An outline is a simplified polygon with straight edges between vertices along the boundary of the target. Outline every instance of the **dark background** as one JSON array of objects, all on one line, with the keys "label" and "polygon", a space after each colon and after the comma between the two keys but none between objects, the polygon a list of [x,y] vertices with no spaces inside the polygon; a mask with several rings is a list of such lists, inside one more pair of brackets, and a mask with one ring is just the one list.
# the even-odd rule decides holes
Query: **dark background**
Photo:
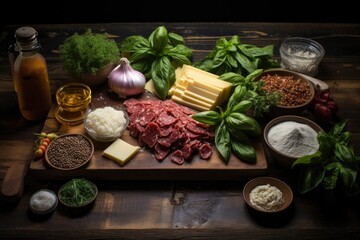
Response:
[{"label": "dark background", "polygon": [[159,1],[117,0],[92,0],[87,2],[50,0],[48,1],[28,1],[24,4],[11,0],[11,2],[7,2],[2,9],[1,19],[1,24],[6,25],[44,24],[61,23],[94,23],[117,22],[187,22],[191,21],[198,22],[301,22],[359,23],[360,9],[353,5],[357,1],[346,0],[335,1],[313,0],[297,0],[279,1],[269,0],[265,1],[247,0],[220,0],[198,1],[194,0],[172,1],[163,0]]}]

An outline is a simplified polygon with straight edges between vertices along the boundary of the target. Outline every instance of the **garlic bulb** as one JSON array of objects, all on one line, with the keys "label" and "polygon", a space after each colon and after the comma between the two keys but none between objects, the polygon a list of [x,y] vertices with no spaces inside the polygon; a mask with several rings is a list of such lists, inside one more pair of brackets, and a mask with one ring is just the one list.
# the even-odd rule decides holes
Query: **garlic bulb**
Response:
[{"label": "garlic bulb", "polygon": [[146,79],[144,75],[140,72],[132,68],[128,59],[126,58],[120,58],[120,64],[112,70],[108,77],[108,84],[111,91],[117,94],[121,98],[125,98],[129,96],[137,95],[143,92],[145,87]]}]

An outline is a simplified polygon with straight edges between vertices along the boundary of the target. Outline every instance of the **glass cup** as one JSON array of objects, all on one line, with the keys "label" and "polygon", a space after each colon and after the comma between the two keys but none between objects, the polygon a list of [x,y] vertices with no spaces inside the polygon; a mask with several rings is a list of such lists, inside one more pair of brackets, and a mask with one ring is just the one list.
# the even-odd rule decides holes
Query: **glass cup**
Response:
[{"label": "glass cup", "polygon": [[91,97],[91,91],[90,87],[84,84],[80,83],[69,83],[60,87],[56,92],[56,98],[58,106],[55,111],[55,116],[58,121],[62,124],[69,125],[77,125],[82,123],[84,118],[90,109]]},{"label": "glass cup", "polygon": [[291,37],[283,41],[280,47],[281,65],[283,68],[304,74],[311,76],[315,76],[318,70],[318,66],[322,59],[325,53],[324,48],[317,42],[313,40],[308,38],[296,37]]}]

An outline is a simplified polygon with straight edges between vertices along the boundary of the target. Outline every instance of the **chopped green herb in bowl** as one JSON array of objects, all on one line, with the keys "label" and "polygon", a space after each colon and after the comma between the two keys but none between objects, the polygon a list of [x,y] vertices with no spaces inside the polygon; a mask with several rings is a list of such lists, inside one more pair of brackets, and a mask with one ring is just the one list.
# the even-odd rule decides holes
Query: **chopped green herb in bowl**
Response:
[{"label": "chopped green herb in bowl", "polygon": [[93,203],[97,196],[98,192],[97,186],[92,182],[83,178],[75,178],[62,185],[58,193],[58,198],[61,203],[66,206],[72,208],[83,207],[88,206]]}]

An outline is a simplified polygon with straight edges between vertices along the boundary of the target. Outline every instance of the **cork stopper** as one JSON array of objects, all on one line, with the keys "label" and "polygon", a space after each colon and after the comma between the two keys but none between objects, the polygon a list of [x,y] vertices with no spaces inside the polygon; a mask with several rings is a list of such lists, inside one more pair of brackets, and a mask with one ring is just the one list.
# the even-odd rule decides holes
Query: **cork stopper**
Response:
[{"label": "cork stopper", "polygon": [[15,33],[16,43],[18,47],[22,50],[30,50],[35,49],[39,47],[37,43],[37,37],[38,33],[37,32],[34,28],[26,26],[25,27],[21,27],[16,30]]}]

